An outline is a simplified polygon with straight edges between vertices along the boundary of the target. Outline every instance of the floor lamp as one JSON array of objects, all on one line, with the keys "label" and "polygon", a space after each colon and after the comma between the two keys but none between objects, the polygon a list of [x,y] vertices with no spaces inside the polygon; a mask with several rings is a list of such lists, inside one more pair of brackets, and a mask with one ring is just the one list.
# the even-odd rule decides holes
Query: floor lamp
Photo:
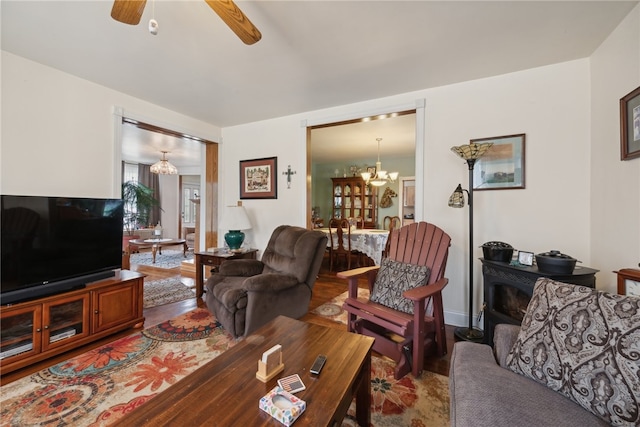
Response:
[{"label": "floor lamp", "polygon": [[474,250],[473,238],[473,172],[476,161],[493,145],[493,143],[469,144],[450,148],[452,151],[465,160],[468,166],[469,176],[469,189],[464,191],[459,183],[457,187],[449,199],[448,206],[456,208],[460,208],[464,207],[464,192],[467,192],[469,211],[469,298],[468,327],[462,327],[456,328],[454,332],[455,336],[463,340],[477,342],[482,341],[484,336],[483,331],[473,327],[473,291],[474,287],[473,274],[473,248]]}]

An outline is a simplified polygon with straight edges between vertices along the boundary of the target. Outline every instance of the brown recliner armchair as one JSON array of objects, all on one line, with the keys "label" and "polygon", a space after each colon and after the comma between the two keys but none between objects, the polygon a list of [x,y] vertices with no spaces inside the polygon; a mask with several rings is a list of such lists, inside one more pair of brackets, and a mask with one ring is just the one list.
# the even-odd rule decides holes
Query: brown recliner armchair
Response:
[{"label": "brown recliner armchair", "polygon": [[324,233],[293,226],[283,225],[275,229],[264,252],[261,260],[244,259],[230,260],[221,264],[217,273],[212,274],[205,284],[205,303],[225,329],[235,337],[245,336],[279,315],[283,315],[298,319],[308,312],[313,287],[322,262],[328,239]]}]

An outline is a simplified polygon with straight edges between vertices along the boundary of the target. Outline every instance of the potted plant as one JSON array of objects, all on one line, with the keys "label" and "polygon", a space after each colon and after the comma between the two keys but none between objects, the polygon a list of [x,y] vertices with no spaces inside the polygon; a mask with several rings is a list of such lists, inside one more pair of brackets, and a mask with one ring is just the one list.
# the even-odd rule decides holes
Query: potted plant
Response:
[{"label": "potted plant", "polygon": [[128,236],[133,236],[135,229],[147,226],[149,222],[150,211],[154,206],[159,205],[159,201],[154,196],[154,190],[145,185],[135,181],[127,181],[122,184],[122,198],[124,202],[124,227]]}]

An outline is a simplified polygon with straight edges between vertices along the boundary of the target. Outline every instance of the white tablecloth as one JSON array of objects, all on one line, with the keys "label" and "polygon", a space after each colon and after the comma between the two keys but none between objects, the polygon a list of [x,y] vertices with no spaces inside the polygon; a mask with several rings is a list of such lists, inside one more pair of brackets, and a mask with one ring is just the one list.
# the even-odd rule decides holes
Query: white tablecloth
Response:
[{"label": "white tablecloth", "polygon": [[[351,232],[351,249],[365,254],[373,260],[376,265],[380,265],[383,251],[389,234],[388,230],[368,229],[357,229],[352,231]],[[324,232],[329,239],[329,228],[321,228],[320,231]],[[343,246],[348,247],[347,236],[345,232]],[[331,242],[328,239],[327,246],[331,246]],[[337,247],[337,243],[333,243],[333,248]],[[335,239],[335,233],[333,233],[334,237]]]}]

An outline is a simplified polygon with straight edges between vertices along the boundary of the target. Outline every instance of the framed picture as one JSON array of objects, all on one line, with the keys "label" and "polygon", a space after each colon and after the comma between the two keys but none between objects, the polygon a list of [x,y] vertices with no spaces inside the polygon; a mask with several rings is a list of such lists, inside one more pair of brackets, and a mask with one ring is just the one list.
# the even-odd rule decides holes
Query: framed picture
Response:
[{"label": "framed picture", "polygon": [[240,161],[240,199],[277,199],[277,157],[264,158]]},{"label": "framed picture", "polygon": [[519,263],[524,265],[531,266],[533,265],[534,255],[532,252],[520,251],[518,253],[518,261]]},{"label": "framed picture", "polygon": [[376,167],[374,166],[368,166],[367,168],[367,172],[371,174],[372,176],[376,174]]},{"label": "framed picture", "polygon": [[640,157],[640,87],[638,87],[620,100],[621,134],[621,160],[627,160]]},{"label": "framed picture", "polygon": [[476,161],[473,173],[473,190],[525,189],[525,134],[516,134],[511,135],[471,140],[471,143],[494,143],[481,158]]}]

